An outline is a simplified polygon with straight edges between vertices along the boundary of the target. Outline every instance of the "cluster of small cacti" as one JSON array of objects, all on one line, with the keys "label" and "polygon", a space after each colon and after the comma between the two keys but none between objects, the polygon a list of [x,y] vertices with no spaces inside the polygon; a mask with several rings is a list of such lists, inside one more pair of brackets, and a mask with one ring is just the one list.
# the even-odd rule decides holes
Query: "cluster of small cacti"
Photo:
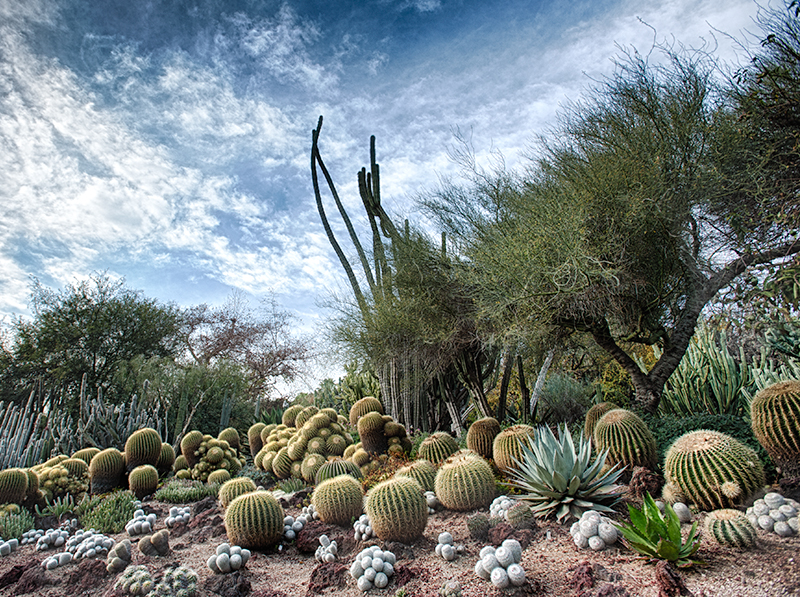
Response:
[{"label": "cluster of small cacti", "polygon": [[324,534],[319,537],[320,546],[316,549],[315,556],[315,560],[322,563],[331,563],[337,559],[338,555],[338,546],[336,540],[332,541]]},{"label": "cluster of small cacti", "polygon": [[191,518],[191,507],[188,506],[184,507],[178,507],[174,506],[170,508],[168,517],[165,519],[165,523],[168,528],[171,528],[179,523],[188,523]]},{"label": "cluster of small cacti", "polygon": [[138,546],[140,552],[147,556],[164,556],[168,554],[170,550],[169,543],[169,533],[167,529],[163,529],[151,535],[139,539]]},{"label": "cluster of small cacti", "polygon": [[463,544],[455,545],[451,533],[447,532],[439,533],[438,542],[435,548],[435,553],[443,558],[447,561],[454,561],[457,555],[463,555],[465,552],[465,548]]},{"label": "cluster of small cacti", "polygon": [[197,573],[193,570],[185,566],[180,566],[167,568],[163,576],[153,588],[149,597],[193,597],[196,593],[198,577]]},{"label": "cluster of small cacti", "polygon": [[502,521],[502,519],[498,517],[491,517],[484,513],[479,512],[467,518],[467,527],[472,538],[480,541],[486,538],[489,530],[498,523]]},{"label": "cluster of small cacti", "polygon": [[217,496],[221,486],[214,484],[208,484],[198,481],[187,479],[172,478],[157,491],[153,496],[155,500],[172,503],[185,503],[199,501],[208,496]]},{"label": "cluster of small cacti", "polygon": [[[61,463],[52,458],[49,465],[46,463],[32,467],[31,469],[37,476],[39,480],[39,490],[47,501],[52,501],[59,497],[67,495],[76,496],[88,490],[88,475],[72,476],[67,468],[61,464],[69,458],[65,456]],[[84,465],[83,461],[74,459]]]},{"label": "cluster of small cacti", "polygon": [[71,563],[74,558],[73,554],[69,552],[61,552],[43,559],[40,565],[46,570],[53,570],[58,567]]},{"label": "cluster of small cacti", "polygon": [[122,571],[130,564],[133,549],[131,541],[126,539],[114,545],[109,551],[106,561],[107,563],[106,568],[109,573],[116,573]]},{"label": "cluster of small cacti", "polygon": [[364,475],[377,466],[379,462],[393,455],[401,455],[411,451],[412,445],[404,426],[395,421],[391,416],[385,414],[380,401],[373,397],[366,397],[354,403],[350,411],[350,425],[357,428],[361,441],[348,447],[343,454],[344,458],[351,461],[359,467]]},{"label": "cluster of small cacti", "polygon": [[[692,521],[692,515],[688,506],[682,502],[673,502],[671,505],[681,524],[686,524]],[[663,501],[659,500],[655,502],[663,516],[666,511],[666,507]]]},{"label": "cluster of small cacti", "polygon": [[128,567],[115,583],[115,589],[120,589],[124,592],[133,596],[146,595],[151,592],[155,584],[150,573],[145,566],[138,565]]},{"label": "cluster of small cacti", "polygon": [[373,588],[382,589],[388,585],[389,579],[393,576],[396,559],[395,554],[389,551],[382,550],[376,545],[365,549],[357,555],[350,568],[350,574],[356,581],[359,589],[366,592]]},{"label": "cluster of small cacti", "polygon": [[283,538],[288,541],[294,540],[299,532],[303,529],[308,522],[308,518],[304,515],[301,515],[296,518],[290,515],[285,515],[283,523]]},{"label": "cluster of small cacti", "polygon": [[592,510],[587,510],[582,515],[580,519],[571,526],[570,533],[576,546],[580,549],[590,549],[594,551],[601,551],[617,542],[618,536],[618,531],[608,518],[601,515],[597,512]]},{"label": "cluster of small cacti", "polygon": [[71,537],[66,541],[65,546],[66,551],[72,554],[76,560],[101,556],[105,557],[114,544],[113,539],[95,531],[91,530],[79,530]]},{"label": "cluster of small cacti", "polygon": [[223,574],[237,571],[243,568],[251,556],[250,550],[226,543],[222,543],[216,548],[216,552],[207,559],[207,567],[215,573]]},{"label": "cluster of small cacti", "polygon": [[494,474],[489,464],[485,459],[470,451],[459,451],[446,459],[438,471],[435,481],[435,492],[443,507],[450,510],[461,511],[480,509],[488,506],[495,497],[496,491]]},{"label": "cluster of small cacti", "polygon": [[367,541],[377,536],[376,535],[371,525],[367,514],[363,514],[354,522],[353,527],[355,532],[354,536],[356,541]]},{"label": "cluster of small cacti", "polygon": [[45,531],[38,529],[29,531],[24,535],[22,543],[26,544],[33,541],[36,541],[35,551],[44,551],[48,550],[52,547],[62,547],[66,542],[70,534],[68,530],[60,529],[49,529]]},{"label": "cluster of small cacti", "polygon": [[130,536],[134,536],[151,533],[153,532],[157,518],[156,513],[145,514],[143,510],[139,509],[134,512],[134,517],[125,525],[125,530]]},{"label": "cluster of small cacti", "polygon": [[711,537],[719,544],[726,547],[745,548],[753,547],[756,542],[756,529],[746,515],[739,510],[729,509],[721,509],[710,512],[707,516],[705,522],[706,534]]},{"label": "cluster of small cacti", "polygon": [[437,509],[441,507],[441,503],[436,495],[435,491],[425,491],[424,496],[428,510],[428,514],[431,515],[435,513]]},{"label": "cluster of small cacti", "polygon": [[761,499],[756,500],[746,512],[748,519],[755,527],[784,537],[788,537],[797,534],[800,530],[798,526],[798,514],[800,510],[800,504],[795,500],[785,498],[777,492],[769,492]]},{"label": "cluster of small cacti", "polygon": [[[224,439],[215,438],[208,434],[203,434],[199,431],[193,430],[186,434],[181,442],[181,453],[185,460],[180,462],[176,458],[176,465],[182,467],[187,466],[176,471],[176,476],[181,479],[191,479],[212,483],[222,483],[235,476],[241,469],[243,465],[242,461],[237,457],[238,451]],[[225,472],[215,474],[216,470]]]},{"label": "cluster of small cacti", "polygon": [[475,573],[481,579],[490,581],[495,586],[504,590],[510,586],[515,587],[523,586],[526,579],[525,571],[520,564],[522,552],[521,543],[512,539],[506,539],[500,547],[486,546],[480,552],[479,558],[475,566]]},{"label": "cluster of small cacti", "polygon": [[5,556],[9,555],[17,549],[20,543],[16,538],[5,541],[0,540],[0,556]]},{"label": "cluster of small cacti", "polygon": [[505,519],[506,513],[510,508],[519,502],[514,498],[505,495],[501,495],[494,499],[489,508],[489,512],[490,516]]}]

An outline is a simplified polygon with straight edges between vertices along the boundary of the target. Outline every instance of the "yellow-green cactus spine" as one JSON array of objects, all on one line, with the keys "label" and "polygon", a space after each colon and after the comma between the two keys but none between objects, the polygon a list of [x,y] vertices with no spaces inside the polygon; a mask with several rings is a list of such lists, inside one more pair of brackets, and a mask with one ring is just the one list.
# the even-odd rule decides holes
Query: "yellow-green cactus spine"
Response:
[{"label": "yellow-green cactus spine", "polygon": [[721,545],[728,547],[741,548],[745,549],[755,546],[756,540],[756,531],[745,514],[738,510],[732,509],[721,509],[710,512],[707,516],[705,522],[706,533],[713,538]]},{"label": "yellow-green cactus spine", "polygon": [[221,484],[231,479],[231,475],[229,471],[225,469],[219,469],[212,472],[208,475],[207,482],[209,484]]},{"label": "yellow-green cactus spine", "polygon": [[126,442],[125,449],[126,467],[129,472],[135,468],[142,465],[147,465],[156,466],[160,457],[162,444],[161,438],[155,430],[151,428],[143,428],[133,433]]},{"label": "yellow-green cactus spine", "polygon": [[792,380],[777,383],[758,392],[751,403],[751,424],[754,435],[779,467],[784,475],[793,477],[800,476],[800,381]]},{"label": "yellow-green cactus spine", "polygon": [[467,448],[486,459],[493,459],[493,444],[495,437],[499,434],[501,430],[499,422],[494,417],[485,417],[475,421],[468,430],[466,440]]},{"label": "yellow-green cactus spine", "polygon": [[28,486],[28,475],[23,469],[13,468],[0,471],[0,503],[6,503],[21,504],[26,498]]},{"label": "yellow-green cactus spine", "polygon": [[282,424],[288,427],[296,427],[296,419],[300,412],[302,412],[304,408],[302,405],[294,405],[287,408],[284,412],[282,416]]},{"label": "yellow-green cactus spine", "polygon": [[594,431],[594,444],[597,451],[609,450],[606,460],[608,468],[618,463],[620,468],[627,466],[629,471],[637,465],[651,470],[655,469],[657,454],[655,438],[643,420],[637,415],[630,411],[623,409],[615,409],[608,412],[597,421]]},{"label": "yellow-green cactus spine", "polygon": [[477,454],[467,451],[463,451],[455,454],[444,462],[437,473],[435,481],[435,492],[442,505],[449,510],[462,511],[474,510],[486,507],[490,505],[495,496],[495,481],[493,472],[487,461]]},{"label": "yellow-green cactus spine", "polygon": [[192,430],[185,435],[182,440],[180,446],[182,455],[184,456],[190,468],[193,468],[197,463],[199,459],[199,456],[194,454],[199,450],[204,439],[203,434],[197,430]]},{"label": "yellow-green cactus spine", "polygon": [[263,448],[259,453],[260,459],[260,469],[269,472],[273,472],[273,468],[272,468],[274,460],[278,452],[265,451]]},{"label": "yellow-green cactus spine", "polygon": [[120,485],[125,469],[125,459],[123,454],[118,450],[114,448],[108,448],[100,452],[93,457],[89,467],[90,486],[91,492],[95,494],[108,492]]},{"label": "yellow-green cactus spine", "polygon": [[437,469],[430,461],[423,459],[418,459],[408,465],[397,470],[394,476],[402,476],[409,477],[417,481],[424,491],[434,491],[435,487],[435,481],[437,473]]},{"label": "yellow-green cactus spine", "polygon": [[91,462],[91,460],[96,454],[100,452],[100,449],[95,447],[89,447],[76,451],[72,456],[72,458],[78,458],[84,461],[88,466]]},{"label": "yellow-green cactus spine", "polygon": [[676,440],[666,453],[664,470],[667,484],[676,484],[682,493],[701,510],[707,511],[733,507],[743,502],[765,485],[764,469],[755,452],[734,438],[720,432],[708,430],[700,430],[687,433]]},{"label": "yellow-green cactus spine", "polygon": [[263,443],[261,437],[261,431],[267,426],[263,423],[259,422],[252,425],[248,430],[248,442],[250,449],[250,454],[255,455],[263,448]]},{"label": "yellow-green cactus spine", "polygon": [[359,419],[366,414],[370,412],[377,412],[382,415],[384,414],[383,404],[377,398],[369,396],[356,401],[351,408],[349,414],[349,422],[352,427],[356,427]]},{"label": "yellow-green cactus spine", "polygon": [[495,438],[493,445],[493,450],[494,462],[500,470],[507,473],[518,468],[517,461],[522,460],[522,444],[526,445],[535,438],[535,431],[533,427],[523,424],[519,424],[508,428],[500,432]]},{"label": "yellow-green cactus spine", "polygon": [[256,491],[244,494],[234,499],[227,507],[224,520],[228,539],[231,545],[235,545],[250,549],[255,548],[266,548],[275,544],[281,539],[283,532],[284,511],[278,501],[271,493],[264,491]]},{"label": "yellow-green cactus spine", "polygon": [[326,452],[332,456],[342,456],[348,444],[344,436],[337,434],[333,434],[326,439]]},{"label": "yellow-green cactus spine", "polygon": [[254,481],[248,477],[237,477],[224,482],[219,491],[218,498],[224,508],[227,508],[233,500],[242,495],[256,491],[257,487]]},{"label": "yellow-green cactus spine", "polygon": [[386,452],[388,448],[388,442],[383,430],[385,423],[381,414],[373,411],[367,413],[359,418],[357,425],[359,436],[360,434],[363,449],[370,454],[381,454]]},{"label": "yellow-green cactus spine", "polygon": [[135,495],[139,499],[152,494],[156,491],[158,484],[159,477],[157,469],[151,465],[140,465],[132,470],[129,475],[129,488]]},{"label": "yellow-green cactus spine", "polygon": [[175,451],[171,445],[167,443],[162,443],[160,455],[156,467],[159,472],[162,476],[169,472],[173,468],[176,458]]},{"label": "yellow-green cactus spine", "polygon": [[595,427],[600,418],[608,412],[619,408],[618,406],[610,402],[601,402],[591,407],[587,412],[585,417],[584,434],[584,438],[593,439]]},{"label": "yellow-green cactus spine", "polygon": [[418,448],[418,458],[427,460],[435,464],[439,464],[458,451],[458,445],[456,441],[452,436],[445,432],[436,432],[425,438]]},{"label": "yellow-green cactus spine", "polygon": [[356,479],[361,479],[363,475],[358,465],[348,460],[341,458],[335,458],[335,459],[324,462],[317,472],[313,483],[317,485],[326,480],[342,475],[349,475]]},{"label": "yellow-green cactus spine", "polygon": [[323,522],[344,526],[349,525],[363,513],[363,496],[360,482],[350,475],[345,474],[323,481],[317,486],[312,495],[311,501]]},{"label": "yellow-green cactus spine", "polygon": [[323,454],[309,453],[304,458],[301,463],[301,476],[306,483],[313,484],[317,473],[322,466],[326,462],[326,458]]},{"label": "yellow-green cactus spine", "polygon": [[366,508],[372,527],[378,537],[384,541],[399,541],[403,543],[411,543],[422,535],[427,524],[428,510],[421,486],[411,478],[401,476],[392,478],[373,487],[367,495]]}]

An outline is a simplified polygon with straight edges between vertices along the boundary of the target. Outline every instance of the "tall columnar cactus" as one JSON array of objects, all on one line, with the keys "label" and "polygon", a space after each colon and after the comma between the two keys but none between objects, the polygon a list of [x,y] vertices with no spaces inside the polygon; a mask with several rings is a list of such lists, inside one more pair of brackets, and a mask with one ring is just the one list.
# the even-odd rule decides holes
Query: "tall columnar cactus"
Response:
[{"label": "tall columnar cactus", "polygon": [[303,411],[304,407],[301,405],[292,405],[285,410],[282,416],[282,424],[288,427],[296,427],[295,421],[299,413]]},{"label": "tall columnar cactus", "polygon": [[388,448],[388,442],[384,432],[385,421],[380,413],[372,411],[365,414],[358,419],[357,426],[363,449],[369,453],[374,454],[380,454],[386,452]]},{"label": "tall columnar cactus", "polygon": [[640,417],[632,412],[624,409],[615,409],[608,412],[597,421],[594,431],[594,444],[597,451],[608,450],[606,465],[610,467],[618,463],[620,468],[627,466],[629,471],[637,465],[651,470],[655,468],[657,455],[655,438],[648,427]]},{"label": "tall columnar cactus", "polygon": [[435,493],[442,505],[449,510],[462,511],[473,510],[488,507],[491,503],[495,496],[495,481],[493,472],[487,461],[477,454],[467,451],[461,451],[448,458],[441,466],[436,476],[435,483]]},{"label": "tall columnar cactus", "polygon": [[115,448],[109,448],[100,452],[93,457],[89,467],[90,486],[91,492],[95,494],[108,492],[120,485],[125,469],[125,461],[124,456],[120,451]]},{"label": "tall columnar cactus", "polygon": [[257,491],[244,494],[234,499],[227,507],[224,522],[230,544],[246,548],[267,548],[278,542],[283,534],[284,511],[278,501],[271,493],[264,491]]},{"label": "tall columnar cactus", "polygon": [[587,412],[585,417],[584,434],[585,438],[593,439],[595,427],[598,421],[607,413],[620,407],[610,402],[601,402],[591,407]]},{"label": "tall columnar cactus", "polygon": [[466,439],[467,448],[487,459],[493,459],[493,444],[495,437],[499,434],[501,430],[499,422],[494,417],[485,417],[475,421],[469,428]]},{"label": "tall columnar cactus", "polygon": [[517,461],[521,460],[522,456],[522,446],[526,445],[535,438],[535,429],[529,425],[520,424],[508,428],[497,435],[494,441],[493,448],[494,460],[497,467],[502,471],[506,473],[517,469]]},{"label": "tall columnar cactus", "polygon": [[394,477],[375,486],[367,493],[366,510],[373,529],[377,536],[384,541],[399,541],[405,543],[411,543],[423,534],[427,522],[428,510],[421,486],[411,478],[405,477]]},{"label": "tall columnar cactus", "polygon": [[233,500],[242,495],[256,491],[257,487],[254,481],[248,477],[237,477],[224,482],[219,490],[218,498],[223,507],[227,508]]},{"label": "tall columnar cactus", "polygon": [[232,427],[229,427],[224,429],[219,433],[218,438],[219,440],[226,441],[233,450],[238,454],[240,449],[240,437],[238,432],[236,428]]},{"label": "tall columnar cactus", "polygon": [[716,431],[700,430],[687,433],[676,440],[667,452],[664,466],[667,485],[675,484],[684,495],[701,509],[706,511],[733,507],[748,499],[752,494],[762,488],[765,482],[763,467],[755,452],[734,438]]},{"label": "tall columnar cactus", "polygon": [[0,504],[11,503],[16,504],[20,504],[26,499],[28,484],[28,475],[23,469],[13,468],[0,471]]},{"label": "tall columnar cactus", "polygon": [[180,446],[182,455],[184,456],[190,468],[193,468],[199,460],[199,455],[194,454],[199,448],[204,440],[203,434],[197,430],[192,430],[185,435],[182,440]]},{"label": "tall columnar cactus", "polygon": [[250,453],[254,456],[262,449],[263,445],[261,438],[261,432],[266,425],[263,423],[259,422],[252,425],[248,430],[248,441],[250,449]]},{"label": "tall columnar cactus", "polygon": [[321,520],[327,523],[344,526],[350,525],[353,519],[359,518],[363,512],[363,495],[359,481],[349,475],[345,474],[324,481],[317,486],[312,495],[311,501]]},{"label": "tall columnar cactus", "polygon": [[132,470],[129,475],[129,488],[135,495],[139,499],[152,494],[156,491],[158,484],[159,477],[157,469],[151,465],[140,465]]},{"label": "tall columnar cactus", "polygon": [[410,464],[397,470],[394,476],[403,476],[411,478],[417,481],[424,491],[434,491],[437,472],[436,468],[430,461],[423,459],[418,459]]},{"label": "tall columnar cactus", "polygon": [[100,449],[95,447],[89,447],[76,451],[72,456],[72,458],[77,458],[83,460],[88,466],[91,462],[91,460],[96,454],[100,452]]},{"label": "tall columnar cactus", "polygon": [[356,427],[359,419],[369,412],[377,412],[382,415],[384,414],[383,404],[376,398],[371,396],[367,396],[356,401],[351,408],[349,414],[349,422],[352,427]]},{"label": "tall columnar cactus", "polygon": [[425,438],[418,448],[418,457],[429,461],[435,464],[439,464],[458,451],[458,444],[452,436],[445,432],[436,432]]},{"label": "tall columnar cactus", "polygon": [[167,443],[162,443],[160,455],[156,467],[160,474],[164,475],[171,471],[176,459],[176,455],[172,446]]},{"label": "tall columnar cactus", "polygon": [[707,516],[705,522],[706,533],[713,538],[721,545],[726,547],[745,548],[750,548],[754,546],[756,541],[756,531],[744,513],[734,509],[721,509],[710,512]]},{"label": "tall columnar cactus", "polygon": [[335,458],[335,459],[327,461],[319,468],[316,474],[314,482],[317,485],[326,480],[342,475],[349,475],[356,479],[361,479],[363,476],[359,467],[354,463],[348,460],[341,458]]},{"label": "tall columnar cactus", "polygon": [[776,383],[758,392],[751,402],[751,422],[753,433],[786,476],[800,476],[800,381],[793,380]]},{"label": "tall columnar cactus", "polygon": [[162,441],[158,433],[153,428],[144,428],[133,433],[127,440],[125,446],[125,454],[127,470],[130,472],[135,468],[142,465],[150,465],[154,467],[158,464],[158,461],[161,454]]}]

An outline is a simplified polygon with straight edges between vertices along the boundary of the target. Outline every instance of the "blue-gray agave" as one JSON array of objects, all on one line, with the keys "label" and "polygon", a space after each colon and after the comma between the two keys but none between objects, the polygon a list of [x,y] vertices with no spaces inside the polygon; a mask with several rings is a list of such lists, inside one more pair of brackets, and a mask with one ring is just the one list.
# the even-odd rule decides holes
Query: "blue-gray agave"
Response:
[{"label": "blue-gray agave", "polygon": [[602,452],[591,463],[591,444],[581,433],[577,451],[568,428],[565,424],[563,429],[559,429],[559,438],[546,426],[540,427],[534,439],[522,446],[522,459],[517,461],[517,468],[509,472],[510,484],[528,493],[520,498],[529,502],[535,515],[544,518],[554,514],[559,522],[565,522],[571,516],[579,518],[585,510],[591,509],[603,512],[610,512],[613,505],[619,501],[622,489],[616,483],[622,471],[617,469],[616,465],[607,471],[603,471],[608,450]]}]

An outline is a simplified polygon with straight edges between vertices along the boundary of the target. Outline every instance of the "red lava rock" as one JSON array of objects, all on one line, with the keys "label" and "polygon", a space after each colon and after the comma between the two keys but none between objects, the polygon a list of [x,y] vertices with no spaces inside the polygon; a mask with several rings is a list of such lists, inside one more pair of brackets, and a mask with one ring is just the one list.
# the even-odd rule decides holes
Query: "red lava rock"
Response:
[{"label": "red lava rock", "polygon": [[499,546],[505,540],[510,538],[519,541],[523,549],[526,549],[533,539],[535,535],[535,530],[529,529],[516,529],[508,524],[501,522],[488,530],[487,535],[487,539],[489,543],[495,546]]},{"label": "red lava rock", "polygon": [[346,582],[348,567],[334,562],[335,563],[322,563],[315,567],[311,574],[308,584],[308,588],[307,595],[315,595],[320,594],[326,588],[332,587],[341,589],[345,586]]},{"label": "red lava rock", "polygon": [[45,571],[39,566],[28,568],[21,576],[16,587],[16,594],[21,594],[30,593],[36,591],[45,585],[55,584],[52,580],[47,577]]},{"label": "red lava rock", "polygon": [[70,571],[67,581],[70,591],[76,594],[90,594],[99,586],[105,584],[108,574],[105,561],[100,559],[83,559],[74,569]]},{"label": "red lava rock", "polygon": [[329,524],[318,520],[315,520],[308,523],[297,535],[295,544],[299,552],[304,553],[315,553],[320,544],[318,539],[323,534],[327,535],[330,540],[337,542],[338,553],[340,558],[347,557],[355,548],[355,543],[354,534],[352,529]]},{"label": "red lava rock", "polygon": [[14,566],[0,577],[0,589],[12,584],[18,582],[23,573],[29,569],[40,565],[41,561],[32,561],[23,565],[16,565]]},{"label": "red lava rock", "polygon": [[195,517],[208,510],[214,508],[218,509],[218,504],[216,498],[212,496],[208,496],[193,504],[192,509],[192,516]]},{"label": "red lava rock", "polygon": [[569,582],[578,596],[584,595],[587,591],[595,586],[594,576],[592,566],[588,561],[584,561],[568,571],[574,572]]},{"label": "red lava rock", "polygon": [[203,588],[209,591],[225,597],[243,597],[247,595],[251,592],[251,582],[239,571],[226,574],[215,575],[206,579],[203,584]]},{"label": "red lava rock", "polygon": [[659,591],[658,597],[677,597],[681,596],[690,597],[694,595],[689,591],[681,577],[668,562],[661,560],[656,565],[655,576]]},{"label": "red lava rock", "polygon": [[401,564],[396,566],[394,575],[395,581],[398,587],[402,587],[403,586],[412,580],[418,579],[424,582],[427,582],[429,578],[428,570],[424,570],[417,567],[407,567]]},{"label": "red lava rock", "polygon": [[170,533],[171,537],[179,537],[188,532],[189,528],[188,524],[183,522],[179,522],[175,524],[170,528]]}]

